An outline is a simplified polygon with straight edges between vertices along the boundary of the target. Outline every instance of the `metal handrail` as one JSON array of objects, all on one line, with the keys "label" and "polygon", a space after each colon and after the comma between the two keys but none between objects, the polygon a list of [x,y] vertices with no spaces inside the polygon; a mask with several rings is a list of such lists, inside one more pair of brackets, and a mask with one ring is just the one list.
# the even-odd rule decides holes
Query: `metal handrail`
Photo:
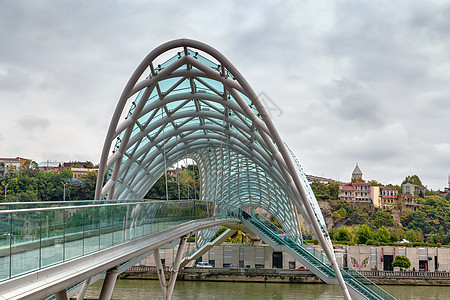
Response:
[{"label": "metal handrail", "polygon": [[[65,206],[56,206],[36,208],[12,209],[0,210],[0,214],[22,213],[31,212],[47,211],[62,210],[79,209],[86,208],[101,207],[122,206],[126,206],[160,202],[163,203],[186,203],[187,201],[191,201],[204,203],[206,201],[194,200],[190,199],[188,200],[170,200],[169,202],[164,200],[145,200],[141,201],[137,200],[119,200],[122,201],[128,201],[126,202],[119,202],[103,204],[95,204],[94,205],[95,201],[91,201],[93,204]],[[69,202],[69,201],[63,202],[54,202],[51,201],[47,202],[15,202],[11,204],[21,205],[35,203],[42,203],[57,204]],[[76,202],[80,203],[87,202],[89,201],[71,201],[72,202]],[[6,205],[10,205],[9,203]]]},{"label": "metal handrail", "polygon": [[[362,289],[367,292],[371,294],[373,298],[390,299],[396,299],[357,271],[353,269],[345,270],[340,268],[341,273],[343,273],[345,279],[347,279],[346,282],[356,289]],[[272,230],[271,227],[275,226],[274,231],[278,233],[279,232],[284,232],[281,230],[261,215],[254,212],[253,216],[258,216],[251,219],[255,220],[270,231]],[[284,237],[282,238],[272,233],[274,237],[277,237],[279,242],[289,247],[291,247],[287,242],[289,241],[294,242],[288,237]],[[334,272],[331,268],[315,255],[311,253],[311,256],[316,259],[326,267],[329,271]],[[269,223],[274,226],[266,225],[262,220],[258,219],[261,218],[265,221]],[[308,252],[310,252],[301,245],[296,245]],[[317,251],[323,256],[324,256],[321,252]]]}]

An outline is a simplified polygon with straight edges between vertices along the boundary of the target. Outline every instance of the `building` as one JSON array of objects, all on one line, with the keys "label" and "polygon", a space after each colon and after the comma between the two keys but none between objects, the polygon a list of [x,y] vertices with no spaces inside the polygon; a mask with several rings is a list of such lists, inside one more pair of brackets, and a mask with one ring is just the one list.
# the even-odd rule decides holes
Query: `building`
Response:
[{"label": "building", "polygon": [[353,202],[355,198],[355,188],[351,185],[353,184],[346,184],[348,185],[339,186],[338,197],[339,200],[343,200],[351,202]]},{"label": "building", "polygon": [[79,183],[83,182],[83,176],[88,173],[98,171],[98,168],[89,168],[85,167],[89,162],[68,162],[46,161],[39,164],[40,171],[47,172],[55,173],[59,173],[63,169],[69,169],[72,173],[72,177],[70,180],[71,183]]},{"label": "building", "polygon": [[399,194],[398,199],[399,206],[402,212],[403,211],[416,211],[418,206],[421,205],[417,203],[417,197],[414,196],[410,194]]},{"label": "building", "polygon": [[354,181],[358,181],[362,180],[362,176],[363,174],[358,165],[358,164],[357,162],[354,170],[352,173],[351,181],[353,182]]},{"label": "building", "polygon": [[408,257],[411,263],[409,270],[412,270],[428,272],[438,272],[436,271],[446,272],[450,271],[450,248],[420,247],[385,246],[360,246],[346,246],[347,260],[347,266],[343,267],[352,267],[359,271],[381,270],[388,271],[393,271],[394,269],[392,263],[397,255],[402,255]]},{"label": "building", "polygon": [[352,174],[351,183],[344,185],[339,186],[338,199],[341,200],[345,200],[349,202],[353,202],[355,204],[372,204],[372,199],[371,184],[363,181],[362,178],[363,174],[357,163]]},{"label": "building", "polygon": [[450,193],[450,175],[448,175],[448,187],[445,187],[444,189],[444,193]]},{"label": "building", "polygon": [[0,158],[0,177],[4,177],[7,173],[12,172],[14,172],[24,168],[25,164],[28,163],[28,165],[31,161],[30,159],[20,158],[22,157],[17,157],[15,158]]},{"label": "building", "polygon": [[425,187],[418,185],[417,185],[410,183],[405,183],[403,184],[402,185],[402,193],[405,194],[409,194],[414,196],[417,197],[420,195],[423,197],[425,195],[426,189]]},{"label": "building", "polygon": [[59,173],[59,172],[61,168],[61,162],[54,161],[54,162],[46,160],[48,161],[39,163],[39,170],[43,172],[55,173]]},{"label": "building", "polygon": [[338,196],[339,200],[345,200],[349,202],[353,202],[359,204],[372,204],[372,197],[371,184],[363,181],[356,181],[340,187],[339,188]]},{"label": "building", "polygon": [[372,198],[373,204],[376,208],[380,208],[387,209],[393,208],[398,205],[398,193],[397,189],[393,187],[381,186],[373,186],[372,188],[371,186],[372,194]]},{"label": "building", "polygon": [[[346,245],[334,245],[334,249],[339,267],[356,269],[358,271],[371,271],[375,270],[384,271],[394,271],[393,261],[397,255],[402,255],[408,257],[411,263],[409,271],[436,272],[450,272],[450,248],[422,247],[386,246]],[[204,254],[202,256],[199,261],[209,262],[213,267],[220,268],[235,265],[241,268],[290,269],[295,269],[302,268],[302,264],[286,252],[274,250],[269,245],[262,245],[254,246],[242,244],[225,243],[214,247]],[[176,249],[172,248],[159,249],[163,264],[167,266],[172,265],[175,259]],[[146,259],[140,262],[140,265],[155,266],[154,258],[152,254]],[[188,243],[187,252],[195,247],[195,243]],[[194,266],[193,261],[187,266]],[[315,246],[319,251],[321,247]]]},{"label": "building", "polygon": [[78,183],[83,182],[83,176],[90,172],[98,172],[98,168],[95,169],[91,168],[81,168],[71,167],[70,169],[72,173],[72,177],[70,181],[73,183]]},{"label": "building", "polygon": [[309,183],[317,182],[322,183],[327,185],[331,183],[336,183],[340,185],[344,185],[347,183],[338,180],[327,178],[319,176],[311,175],[305,174],[307,175],[305,175],[308,180]]},{"label": "building", "polygon": [[[213,267],[220,268],[228,267],[231,265],[235,265],[241,268],[258,268],[293,269],[301,268],[303,265],[286,252],[274,250],[269,245],[254,245],[227,243],[213,247],[200,258],[197,261],[209,262]],[[172,265],[175,259],[177,249],[171,248],[167,248],[163,249],[160,249],[160,254],[163,265],[169,266]],[[141,262],[141,265],[154,266],[155,264],[153,255]],[[195,247],[195,243],[188,243],[187,248],[187,252]],[[192,266],[196,263],[192,261],[188,266]]]}]

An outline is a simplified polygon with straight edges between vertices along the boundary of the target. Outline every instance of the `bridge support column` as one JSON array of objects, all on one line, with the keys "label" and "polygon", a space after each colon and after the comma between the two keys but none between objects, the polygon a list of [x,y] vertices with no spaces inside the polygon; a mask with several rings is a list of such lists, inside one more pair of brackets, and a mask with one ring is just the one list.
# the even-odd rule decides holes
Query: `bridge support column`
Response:
[{"label": "bridge support column", "polygon": [[91,278],[89,278],[83,282],[81,289],[77,296],[77,300],[83,300],[87,290],[90,284]]},{"label": "bridge support column", "polygon": [[68,298],[66,290],[65,289],[55,294],[55,299],[58,300],[68,300]]},{"label": "bridge support column", "polygon": [[99,300],[110,300],[112,295],[117,277],[119,273],[118,272],[117,268],[111,268],[113,269],[109,269],[106,273],[106,275],[102,288],[99,298]]},{"label": "bridge support column", "polygon": [[178,249],[172,269],[170,272],[169,282],[167,284],[166,276],[164,272],[164,269],[162,265],[160,256],[159,249],[154,249],[154,257],[157,269],[158,269],[158,275],[163,295],[163,299],[170,300],[172,295],[181,262],[182,257],[185,250],[187,236],[181,237]]}]

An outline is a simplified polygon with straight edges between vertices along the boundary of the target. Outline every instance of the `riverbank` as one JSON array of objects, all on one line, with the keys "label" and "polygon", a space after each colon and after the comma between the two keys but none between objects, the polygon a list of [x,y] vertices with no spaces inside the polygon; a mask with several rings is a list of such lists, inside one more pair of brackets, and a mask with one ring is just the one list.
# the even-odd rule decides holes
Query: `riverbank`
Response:
[{"label": "riverbank", "polygon": [[[310,283],[319,284],[324,282],[309,270],[289,269],[271,269],[239,268],[186,268],[179,271],[177,280],[182,281],[213,281],[236,282],[255,282],[278,283]],[[401,285],[440,286],[450,286],[450,273],[438,272],[399,272],[377,271],[364,271],[360,272],[376,284]],[[141,266],[135,266],[123,274],[122,273],[120,278],[129,279],[137,279],[158,280],[158,278],[155,267]]]}]

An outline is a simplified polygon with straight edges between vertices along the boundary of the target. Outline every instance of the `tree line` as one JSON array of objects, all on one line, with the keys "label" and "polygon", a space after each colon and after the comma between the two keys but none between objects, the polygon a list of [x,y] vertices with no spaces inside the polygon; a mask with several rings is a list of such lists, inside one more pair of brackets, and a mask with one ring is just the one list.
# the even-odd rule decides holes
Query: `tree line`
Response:
[{"label": "tree line", "polygon": [[[40,171],[37,165],[32,163],[19,170],[14,170],[5,174],[0,180],[0,202],[20,202],[53,201],[72,200],[90,200],[94,199],[97,176],[97,171],[88,172],[84,174],[79,182],[69,183],[72,176],[72,171],[67,168],[61,169],[59,173],[46,172]],[[200,176],[196,165],[189,165],[189,166],[178,169],[175,177],[167,176],[168,195],[170,200],[181,199],[198,199],[200,187]],[[144,197],[147,199],[166,199],[166,178],[164,173]]]}]

